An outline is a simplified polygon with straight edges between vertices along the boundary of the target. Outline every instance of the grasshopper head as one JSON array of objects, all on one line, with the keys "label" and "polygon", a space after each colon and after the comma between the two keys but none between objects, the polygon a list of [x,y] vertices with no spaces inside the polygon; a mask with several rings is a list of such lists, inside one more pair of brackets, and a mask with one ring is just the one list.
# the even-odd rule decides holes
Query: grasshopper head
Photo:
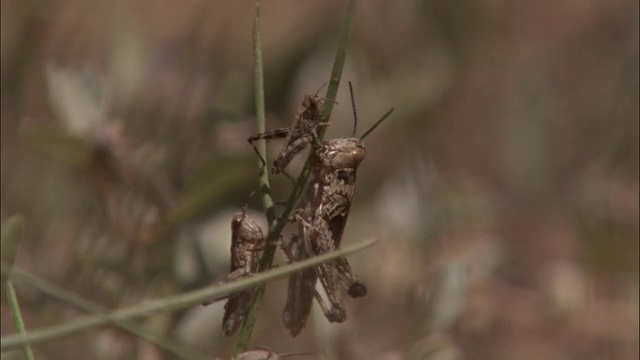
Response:
[{"label": "grasshopper head", "polygon": [[[316,153],[318,159],[321,163],[325,171],[331,172],[342,169],[351,169],[356,170],[365,157],[366,152],[363,140],[367,136],[390,115],[393,109],[390,110],[360,137],[356,137],[357,125],[357,115],[352,85],[350,81],[349,83],[354,119],[354,124],[351,138],[342,138],[325,141],[320,149]],[[311,101],[313,98],[305,99]]]},{"label": "grasshopper head", "polygon": [[232,219],[231,225],[232,233],[232,244],[247,244],[261,250],[264,246],[266,241],[261,228],[249,215],[248,216],[243,208],[243,211],[235,215]]},{"label": "grasshopper head", "polygon": [[308,94],[304,96],[301,108],[303,113],[302,118],[310,118],[315,116],[315,114],[319,114],[321,105],[321,100],[319,96],[314,94]]}]

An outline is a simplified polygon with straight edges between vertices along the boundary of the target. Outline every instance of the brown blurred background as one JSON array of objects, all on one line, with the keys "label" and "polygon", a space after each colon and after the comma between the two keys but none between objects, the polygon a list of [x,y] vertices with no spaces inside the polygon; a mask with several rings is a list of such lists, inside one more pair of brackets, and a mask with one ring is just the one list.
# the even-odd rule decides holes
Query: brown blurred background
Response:
[{"label": "brown blurred background", "polygon": [[[343,79],[354,82],[361,133],[391,106],[397,110],[368,140],[368,156],[360,169],[355,199],[343,242],[349,244],[377,236],[378,245],[352,257],[353,267],[370,289],[365,299],[348,300],[349,320],[341,325],[330,324],[318,313],[299,337],[292,340],[281,323],[286,281],[270,283],[261,309],[253,344],[281,353],[312,351],[301,359],[638,359],[638,2],[633,0],[487,1],[367,1],[358,2],[356,22]],[[25,216],[25,232],[15,265],[111,309],[200,288],[227,275],[231,217],[245,202],[261,218],[257,181],[257,159],[245,139],[256,131],[253,114],[252,1],[179,0],[60,1],[2,0],[2,219],[18,213]],[[328,81],[346,8],[345,1],[263,1],[262,25],[268,129],[289,125],[302,98]],[[112,326],[35,346],[36,359],[166,359],[179,358]],[[220,334],[221,303],[142,319],[140,323],[211,357],[229,358],[234,341]],[[84,316],[81,311],[17,282],[27,329],[43,328]],[[343,81],[328,137],[349,136],[352,123],[347,87]],[[290,187],[287,178],[272,179],[276,198],[284,199]],[[3,298],[2,336],[15,331]],[[6,358],[22,358],[15,351]],[[294,174],[302,162],[291,165]]]}]

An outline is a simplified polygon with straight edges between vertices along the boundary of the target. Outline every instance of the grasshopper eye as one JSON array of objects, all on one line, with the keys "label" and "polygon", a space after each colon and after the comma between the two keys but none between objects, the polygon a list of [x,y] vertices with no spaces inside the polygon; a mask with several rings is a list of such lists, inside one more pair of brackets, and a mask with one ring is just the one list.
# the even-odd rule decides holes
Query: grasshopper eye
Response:
[{"label": "grasshopper eye", "polygon": [[339,170],[338,172],[337,170],[337,179],[340,181],[344,183],[348,183],[350,178],[350,176],[349,172],[343,170]]}]

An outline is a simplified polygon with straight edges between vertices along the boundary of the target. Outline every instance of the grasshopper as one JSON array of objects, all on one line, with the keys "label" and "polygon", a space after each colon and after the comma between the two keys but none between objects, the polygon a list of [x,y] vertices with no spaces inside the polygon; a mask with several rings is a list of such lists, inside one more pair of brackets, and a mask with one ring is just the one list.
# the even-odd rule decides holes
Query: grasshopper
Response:
[{"label": "grasshopper", "polygon": [[[323,254],[339,248],[351,205],[357,170],[366,155],[363,139],[391,114],[393,108],[389,111],[359,138],[355,137],[357,126],[357,116],[351,83],[349,83],[354,116],[354,130],[351,138],[342,138],[329,140],[322,142],[318,139],[314,129],[310,132],[314,154],[313,176],[307,186],[307,190],[294,218],[299,223],[299,235],[292,236],[291,243],[295,242],[296,252],[291,254],[292,261],[299,261],[310,256]],[[342,322],[346,320],[346,312],[342,303],[342,294],[345,287],[350,296],[354,298],[364,296],[367,291],[366,286],[356,279],[346,258],[341,257],[312,269],[295,274],[290,277],[287,301],[283,315],[283,322],[292,335],[296,336],[305,325],[313,298],[317,300],[329,322]],[[327,307],[315,291],[315,282],[319,277],[331,304],[331,308]]]},{"label": "grasshopper", "polygon": [[[265,249],[266,240],[261,228],[250,216],[246,214],[246,206],[237,214],[232,218],[231,227],[232,232],[230,273],[227,277],[227,281],[233,281],[244,277],[251,276],[257,272],[259,263],[258,252]],[[225,305],[225,312],[223,318],[222,326],[225,336],[231,336],[237,329],[243,321],[249,310],[249,306],[252,294],[252,290],[246,290],[241,292],[235,293],[229,296]],[[201,305],[208,305],[216,300],[206,302]]]},{"label": "grasshopper", "polygon": [[321,201],[325,208],[324,217],[329,224],[330,231],[336,248],[339,248],[353,197],[357,172],[359,166],[366,156],[366,152],[363,140],[385,120],[394,110],[393,108],[388,111],[370,128],[359,138],[355,136],[357,129],[357,114],[352,85],[349,81],[349,86],[353,111],[354,123],[352,137],[327,140],[321,143],[315,135],[313,141],[315,152],[314,180],[326,188],[322,192],[323,197]]},{"label": "grasshopper", "polygon": [[313,134],[319,126],[328,126],[328,123],[323,121],[322,112],[322,108],[323,100],[317,94],[320,89],[313,94],[306,94],[291,127],[282,128],[269,131],[249,137],[248,141],[260,158],[266,167],[266,162],[259,153],[253,142],[262,139],[282,138],[286,137],[287,141],[285,146],[276,157],[271,167],[271,173],[275,175],[281,173],[283,173],[291,179],[293,178],[284,171],[295,156],[304,150],[313,140]]}]

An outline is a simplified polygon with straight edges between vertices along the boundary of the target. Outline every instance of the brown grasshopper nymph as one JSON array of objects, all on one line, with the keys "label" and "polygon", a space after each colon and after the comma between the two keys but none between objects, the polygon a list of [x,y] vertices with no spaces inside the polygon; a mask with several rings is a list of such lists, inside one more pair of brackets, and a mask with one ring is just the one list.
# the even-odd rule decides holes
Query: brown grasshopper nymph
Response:
[{"label": "brown grasshopper nymph", "polygon": [[[258,270],[258,252],[265,249],[266,240],[261,228],[250,216],[246,214],[246,207],[241,212],[233,216],[231,223],[232,236],[231,247],[231,251],[230,272],[227,277],[227,281],[232,281],[255,274]],[[225,336],[231,336],[238,328],[248,313],[253,290],[250,289],[229,295],[225,307],[225,312],[223,318],[222,326]],[[208,305],[217,300],[204,302],[203,305]]]},{"label": "brown grasshopper nymph", "polygon": [[289,176],[285,171],[286,168],[295,156],[304,150],[312,141],[317,128],[320,126],[327,126],[327,122],[323,122],[322,111],[322,106],[323,100],[316,94],[306,94],[291,127],[282,128],[269,131],[249,137],[248,140],[262,161],[265,166],[266,162],[258,152],[254,142],[260,139],[286,138],[286,145],[277,155],[271,167],[271,173],[274,174],[284,173]]}]

